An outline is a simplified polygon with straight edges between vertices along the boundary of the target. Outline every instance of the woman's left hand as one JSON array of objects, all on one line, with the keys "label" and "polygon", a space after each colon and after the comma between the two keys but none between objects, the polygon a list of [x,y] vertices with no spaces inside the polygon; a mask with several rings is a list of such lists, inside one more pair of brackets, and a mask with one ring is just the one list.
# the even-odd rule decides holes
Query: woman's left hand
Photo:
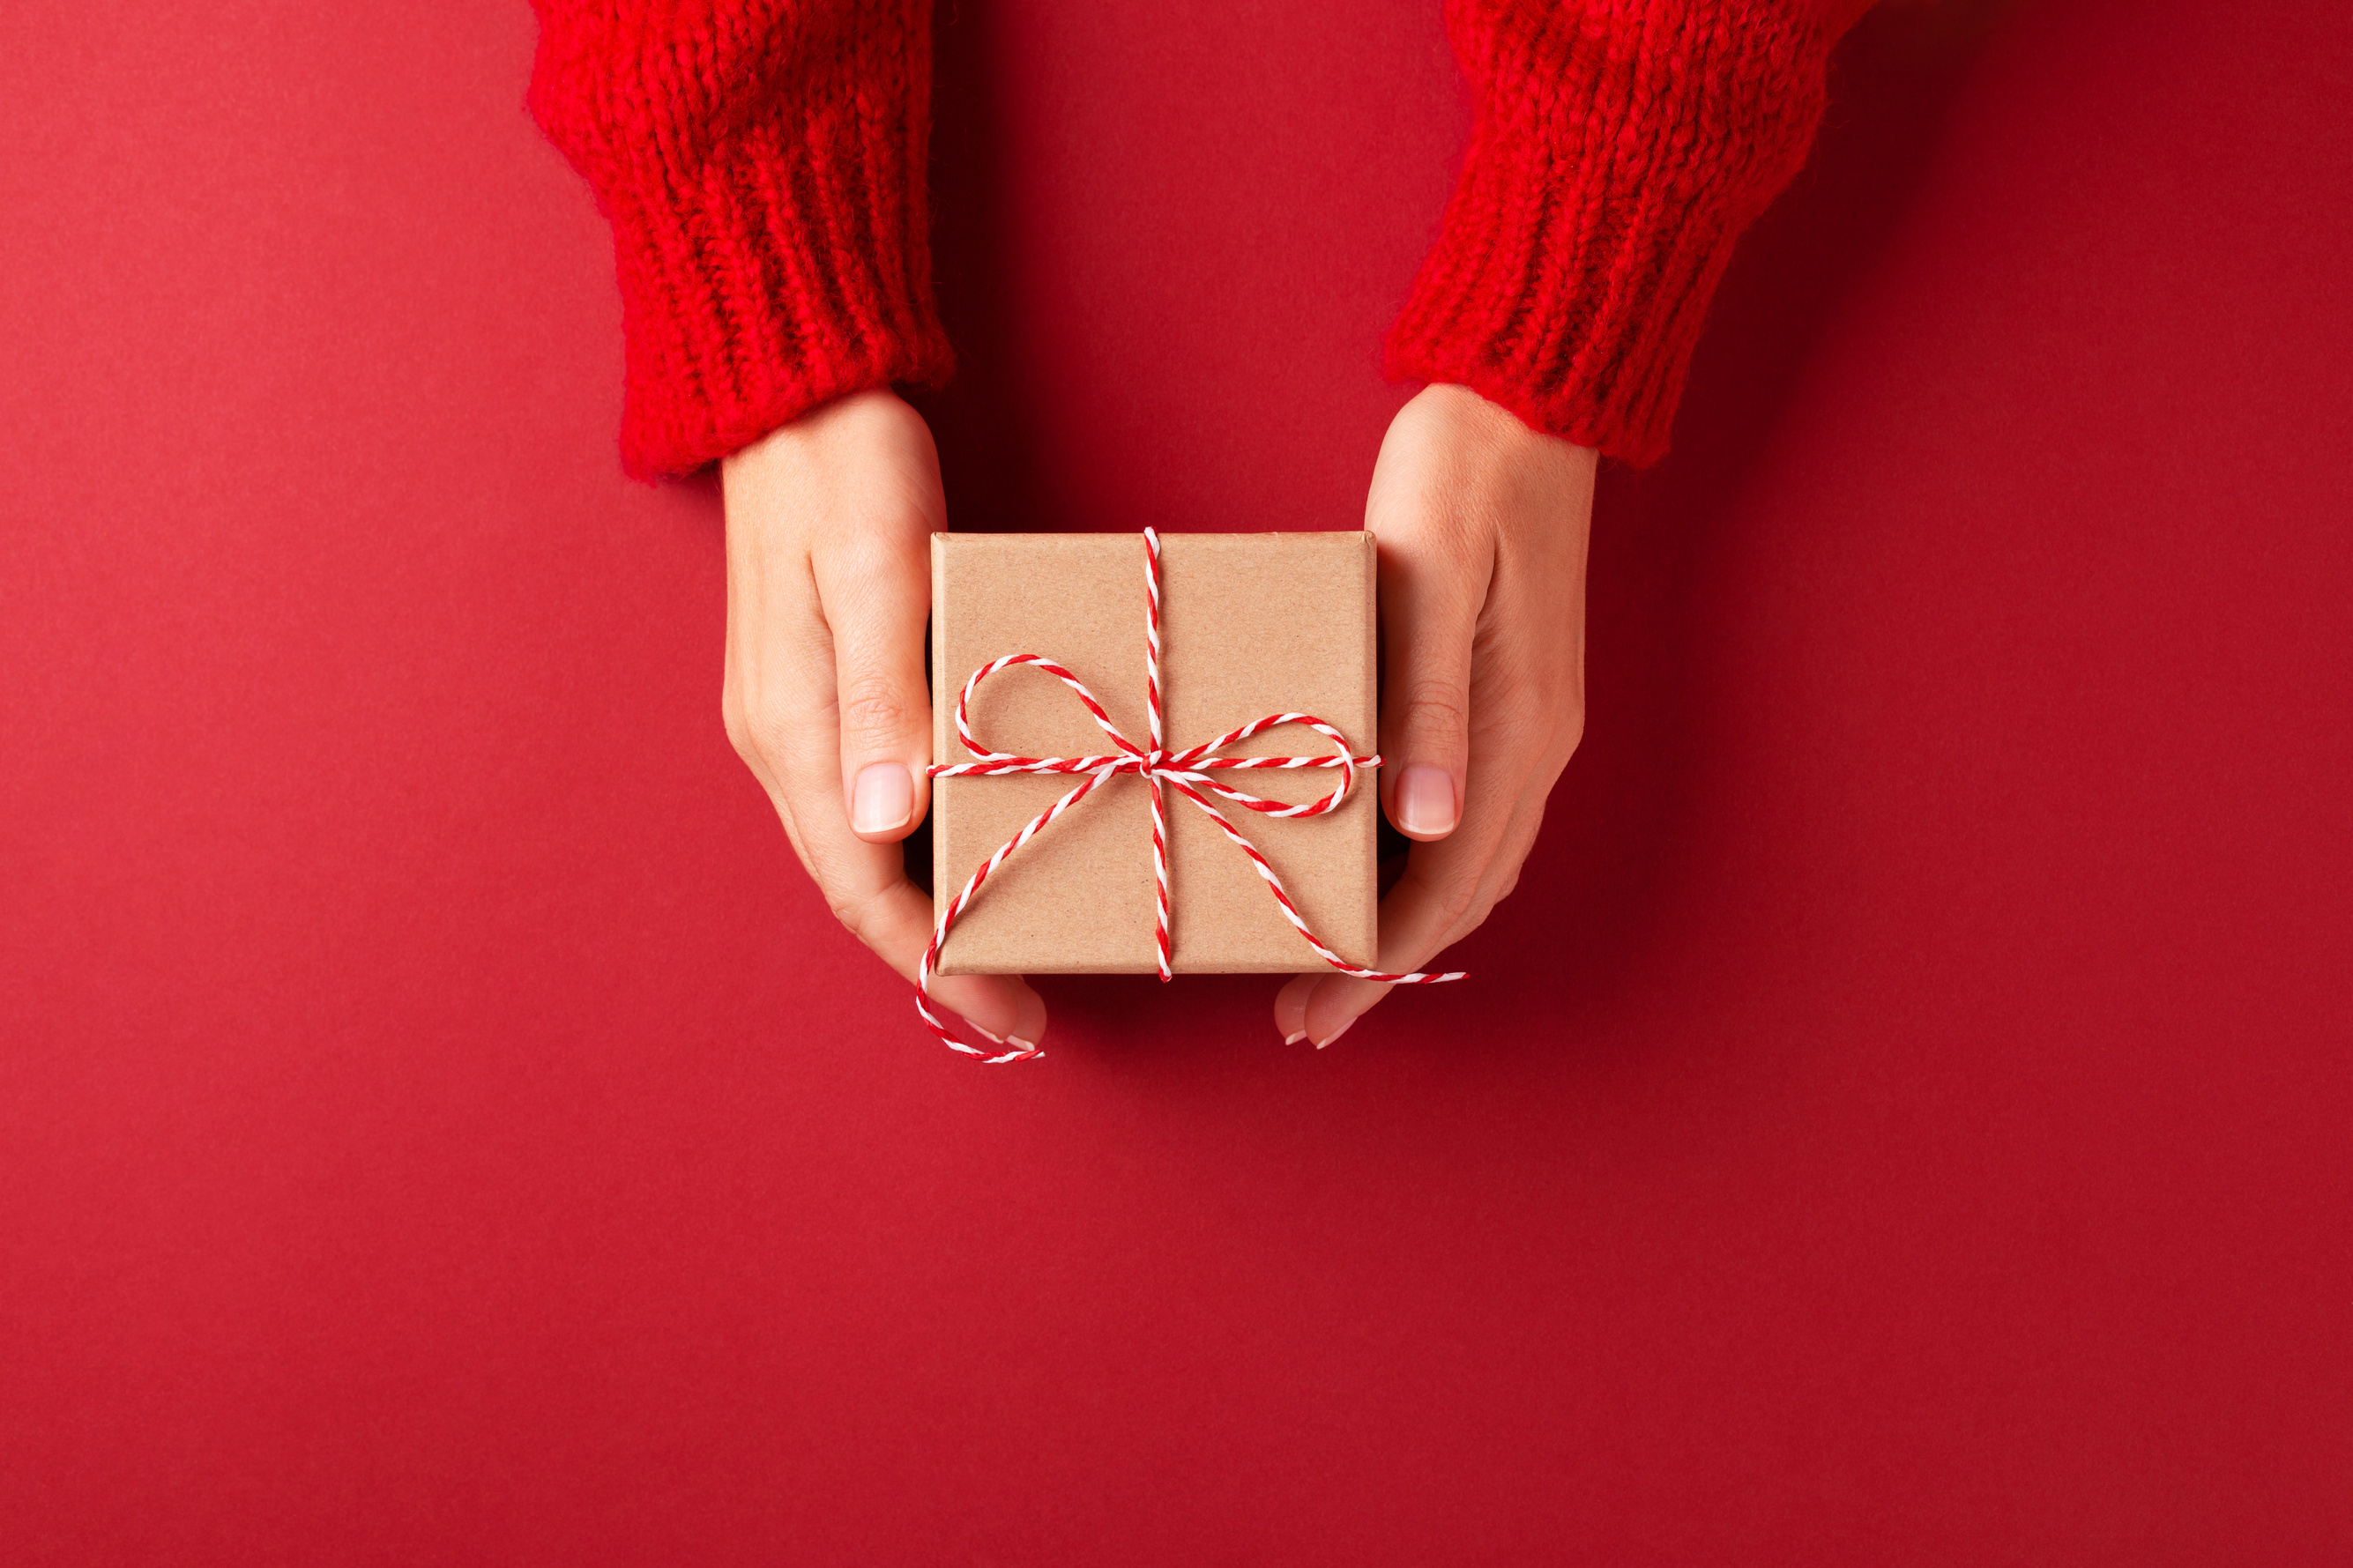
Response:
[{"label": "woman's left hand", "polygon": [[[1582,735],[1585,569],[1597,452],[1530,429],[1506,410],[1460,386],[1430,385],[1398,411],[1385,437],[1367,497],[1366,528],[1377,535],[1385,650],[1380,797],[1390,822],[1415,842],[1403,876],[1381,904],[1377,968],[1389,973],[1416,971],[1480,924],[1514,887],[1540,826],[1546,797]],[[1328,1045],[1392,988],[1325,970],[1293,978],[1275,998],[1275,1023],[1286,1040]]]}]

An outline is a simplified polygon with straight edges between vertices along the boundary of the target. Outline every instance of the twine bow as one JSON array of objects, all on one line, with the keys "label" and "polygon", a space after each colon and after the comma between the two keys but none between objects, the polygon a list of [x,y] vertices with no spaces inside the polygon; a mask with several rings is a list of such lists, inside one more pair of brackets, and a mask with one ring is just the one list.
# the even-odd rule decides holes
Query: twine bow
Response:
[{"label": "twine bow", "polygon": [[[965,683],[955,708],[957,733],[977,761],[929,767],[932,778],[1076,773],[1081,780],[987,858],[941,913],[918,970],[915,1006],[926,1025],[948,1047],[996,1066],[1041,1055],[1035,1046],[994,1055],[957,1038],[928,1006],[928,985],[938,953],[957,919],[970,906],[987,879],[1007,858],[1101,785],[1124,773],[1143,776],[1150,790],[1157,970],[1163,982],[1172,979],[1164,789],[1174,790],[1194,803],[1251,862],[1285,917],[1325,963],[1352,977],[1395,984],[1434,984],[1463,979],[1463,972],[1386,973],[1351,965],[1320,939],[1301,916],[1271,865],[1202,791],[1272,817],[1314,816],[1337,810],[1356,784],[1357,772],[1379,767],[1379,755],[1357,756],[1341,730],[1310,714],[1289,712],[1269,715],[1191,748],[1172,752],[1165,749],[1160,684],[1160,544],[1155,530],[1144,530],[1146,597],[1145,648],[1148,745],[1140,746],[1123,734],[1088,688],[1060,664],[1037,654],[1005,655],[976,668]],[[1064,758],[1028,757],[993,751],[976,738],[968,723],[969,701],[985,679],[1019,664],[1034,666],[1057,678],[1073,692],[1117,749],[1113,753]],[[1328,768],[1340,770],[1333,791],[1309,803],[1295,805],[1252,795],[1208,777],[1209,770]],[[1278,757],[1221,756],[1219,750],[1288,724],[1311,728],[1336,744],[1337,752],[1319,755]]]}]

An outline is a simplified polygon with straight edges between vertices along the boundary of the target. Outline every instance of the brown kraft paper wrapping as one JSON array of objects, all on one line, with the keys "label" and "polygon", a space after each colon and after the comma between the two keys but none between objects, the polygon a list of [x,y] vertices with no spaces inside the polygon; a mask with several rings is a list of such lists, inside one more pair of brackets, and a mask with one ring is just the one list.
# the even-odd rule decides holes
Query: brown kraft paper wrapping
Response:
[{"label": "brown kraft paper wrapping", "polygon": [[[1305,711],[1342,729],[1360,756],[1376,751],[1375,542],[1368,532],[1162,535],[1162,678],[1165,747],[1178,751],[1271,713]],[[955,702],[973,669],[1007,654],[1039,654],[1070,668],[1136,745],[1149,744],[1145,689],[1145,555],[1141,533],[933,535],[934,757],[941,764],[975,760],[955,731]],[[960,918],[941,951],[939,973],[1155,973],[1149,791],[1143,778],[1121,774],[1100,787],[1004,862]],[[1287,921],[1249,859],[1188,800],[1166,790],[1174,969],[1180,973],[1293,973],[1325,967]],[[1362,770],[1345,805],[1331,815],[1280,819],[1219,800],[1227,817],[1269,858],[1307,923],[1341,956],[1368,968],[1376,958],[1377,775]],[[935,917],[983,861],[1080,779],[1074,774],[937,778],[932,802]],[[1110,753],[1116,750],[1075,696],[1054,677],[1029,666],[993,674],[974,696],[969,717],[974,735],[1000,752],[1042,758]],[[1219,780],[1268,799],[1303,804],[1333,789],[1336,769],[1219,771]],[[1315,731],[1291,725],[1228,748],[1228,755],[1321,755],[1335,748]]]}]

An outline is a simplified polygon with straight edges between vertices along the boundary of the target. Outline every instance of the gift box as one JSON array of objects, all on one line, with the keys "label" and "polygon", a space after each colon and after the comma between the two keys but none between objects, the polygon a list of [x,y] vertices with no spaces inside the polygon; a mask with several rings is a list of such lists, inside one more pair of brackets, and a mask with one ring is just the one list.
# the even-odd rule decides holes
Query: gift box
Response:
[{"label": "gift box", "polygon": [[[1147,694],[1147,541],[1137,534],[936,534],[933,538],[932,645],[935,764],[976,764],[988,753],[1065,765],[1065,771],[935,776],[931,811],[936,914],[956,917],[937,949],[936,973],[1151,973],[1159,968],[1151,785],[1139,770],[1107,775],[992,865],[992,859],[1092,774],[1068,766],[1074,759],[1126,757],[1062,678],[1036,663],[987,668],[1013,655],[1043,656],[1088,689],[1107,721],[1141,752],[1153,749]],[[1294,722],[1217,747],[1220,757],[1327,757],[1347,749],[1369,762],[1376,746],[1376,550],[1369,533],[1171,534],[1158,539],[1158,672],[1164,753],[1176,755],[1270,715],[1313,714],[1345,742]],[[1174,784],[1163,784],[1170,970],[1186,973],[1291,973],[1324,965],[1249,855]],[[1377,955],[1376,774],[1359,765],[1340,805],[1319,815],[1285,816],[1238,806],[1197,784],[1275,873],[1298,916],[1340,961],[1366,969]],[[1330,795],[1346,770],[1323,765],[1219,771],[1203,775],[1270,801],[1303,806]],[[955,709],[976,672],[964,716],[977,752],[959,734]]]}]

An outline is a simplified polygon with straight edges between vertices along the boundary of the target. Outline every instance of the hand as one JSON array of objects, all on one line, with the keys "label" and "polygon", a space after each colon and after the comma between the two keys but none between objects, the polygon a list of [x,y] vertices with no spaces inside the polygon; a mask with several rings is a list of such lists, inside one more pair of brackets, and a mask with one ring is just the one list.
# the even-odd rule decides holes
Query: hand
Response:
[{"label": "hand", "polygon": [[[946,526],[935,448],[923,418],[889,391],[870,391],[827,405],[723,461],[722,471],[727,529],[728,615],[723,709],[729,738],[770,795],[795,849],[844,926],[911,982],[934,925],[932,900],[906,879],[900,843],[928,811],[932,714],[924,668],[930,593],[929,534]],[[931,994],[996,1042],[1040,1043],[1047,1020],[1043,1000],[1018,976],[934,977]]]},{"label": "hand", "polygon": [[[1479,925],[1514,887],[1540,826],[1546,798],[1582,735],[1585,574],[1596,452],[1532,430],[1507,411],[1459,386],[1431,385],[1401,408],[1387,432],[1369,489],[1366,528],[1377,535],[1385,652],[1379,795],[1389,821],[1414,841],[1404,875],[1381,904],[1377,969],[1388,973],[1414,972]],[[1275,1000],[1275,1023],[1286,1040],[1328,1045],[1392,987],[1323,970],[1287,982]]]}]

